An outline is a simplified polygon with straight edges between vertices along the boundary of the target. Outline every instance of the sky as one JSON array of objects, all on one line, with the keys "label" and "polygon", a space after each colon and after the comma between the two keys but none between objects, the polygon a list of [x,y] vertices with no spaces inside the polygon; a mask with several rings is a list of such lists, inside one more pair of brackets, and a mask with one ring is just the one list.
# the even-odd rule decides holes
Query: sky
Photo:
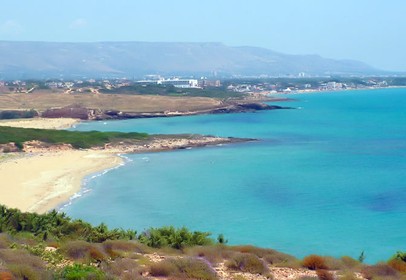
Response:
[{"label": "sky", "polygon": [[199,0],[113,0],[13,0],[2,1],[0,17],[0,40],[11,41],[89,42],[110,41],[188,42],[220,42],[230,46],[252,46],[261,47],[288,54],[317,54],[327,58],[359,60],[379,69],[406,72],[406,0]]}]

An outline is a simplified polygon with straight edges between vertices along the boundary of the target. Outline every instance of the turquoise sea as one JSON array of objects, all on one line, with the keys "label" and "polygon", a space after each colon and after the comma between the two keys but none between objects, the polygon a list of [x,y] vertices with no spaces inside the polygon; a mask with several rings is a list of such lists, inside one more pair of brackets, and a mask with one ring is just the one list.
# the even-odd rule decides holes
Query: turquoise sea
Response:
[{"label": "turquoise sea", "polygon": [[144,229],[166,225],[185,226],[193,230],[208,231],[215,237],[220,233],[224,234],[231,244],[251,244],[275,249],[301,257],[312,253],[336,256],[348,255],[357,258],[363,250],[368,263],[385,260],[399,250],[406,251],[406,89],[373,90],[294,95],[295,101],[280,104],[299,108],[294,110],[279,110],[248,113],[81,123],[75,130],[134,131],[153,133],[196,133],[226,136],[258,138],[256,142],[156,153],[125,155],[127,164],[85,179],[83,192],[61,209],[71,216],[84,219],[95,224],[105,222],[112,227],[134,228],[140,232]]}]

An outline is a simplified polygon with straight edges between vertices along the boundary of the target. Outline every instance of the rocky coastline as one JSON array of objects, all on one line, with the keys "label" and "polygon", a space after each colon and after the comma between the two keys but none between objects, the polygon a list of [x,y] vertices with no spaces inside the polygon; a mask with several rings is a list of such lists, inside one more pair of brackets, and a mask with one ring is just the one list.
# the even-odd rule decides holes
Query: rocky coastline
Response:
[{"label": "rocky coastline", "polygon": [[166,117],[185,116],[205,114],[215,114],[238,113],[253,112],[257,111],[285,109],[294,109],[291,107],[287,107],[275,105],[270,105],[258,102],[228,102],[218,106],[208,109],[189,111],[171,111],[145,112],[135,112],[115,110],[104,110],[87,108],[76,105],[69,106],[61,108],[52,108],[38,114],[42,117],[47,118],[74,118],[84,120],[101,120],[124,119],[147,118]]}]

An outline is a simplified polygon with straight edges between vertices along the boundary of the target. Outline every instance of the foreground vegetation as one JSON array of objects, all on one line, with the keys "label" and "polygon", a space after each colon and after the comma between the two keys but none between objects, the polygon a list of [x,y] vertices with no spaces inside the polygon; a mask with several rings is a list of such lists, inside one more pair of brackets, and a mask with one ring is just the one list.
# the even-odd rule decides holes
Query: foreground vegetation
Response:
[{"label": "foreground vegetation", "polygon": [[104,132],[94,131],[84,132],[60,130],[38,129],[7,127],[0,127],[0,144],[5,144],[13,142],[21,149],[24,142],[28,141],[37,140],[45,143],[54,144],[70,144],[75,148],[88,148],[96,146],[101,146],[108,143],[117,142],[128,140],[136,141],[148,139],[148,134],[144,133],[139,133],[133,132],[129,133],[117,132]]},{"label": "foreground vegetation", "polygon": [[[151,228],[140,233],[134,230],[110,229],[104,224],[93,226],[81,220],[73,220],[64,214],[53,211],[46,214],[24,213],[16,209],[11,209],[0,205],[0,279],[151,279],[151,277],[160,277],[167,279],[281,279],[273,275],[277,269],[286,267],[302,273],[311,272],[313,276],[302,276],[295,279],[406,279],[406,253],[398,252],[388,262],[370,266],[350,257],[335,258],[311,255],[299,260],[292,256],[269,249],[264,249],[251,246],[228,246],[222,234],[214,241],[207,232],[191,231],[185,228],[177,229],[173,227]],[[219,266],[224,271],[220,275]]]}]

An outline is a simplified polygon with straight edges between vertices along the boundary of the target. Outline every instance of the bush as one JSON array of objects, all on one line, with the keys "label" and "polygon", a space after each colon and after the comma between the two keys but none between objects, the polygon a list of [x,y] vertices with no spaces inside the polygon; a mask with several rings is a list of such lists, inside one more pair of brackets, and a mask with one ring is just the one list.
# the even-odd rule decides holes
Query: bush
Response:
[{"label": "bush", "polygon": [[96,268],[92,266],[90,266],[79,264],[73,264],[75,265],[65,267],[60,274],[60,278],[68,280],[80,280],[84,279],[101,280],[106,279],[104,273]]},{"label": "bush", "polygon": [[2,233],[1,235],[0,233],[0,249],[4,249],[9,248],[11,241],[10,243],[9,236],[6,234]]},{"label": "bush", "polygon": [[393,259],[389,261],[388,260],[388,265],[394,269],[400,272],[405,273],[406,273],[406,262],[397,259]]},{"label": "bush", "polygon": [[37,269],[43,269],[45,268],[45,264],[39,257],[31,255],[27,252],[25,250],[7,249],[0,249],[0,258],[1,262],[6,264],[7,265],[23,265],[31,267]]},{"label": "bush", "polygon": [[61,251],[66,254],[67,257],[74,260],[80,260],[84,261],[95,260],[100,261],[106,259],[106,255],[101,251],[97,244],[93,244],[83,241],[70,241],[62,246]]},{"label": "bush", "polygon": [[360,262],[357,260],[351,257],[347,256],[343,256],[342,258],[341,256],[341,260],[345,267],[348,268],[353,268],[360,265]]},{"label": "bush", "polygon": [[175,259],[168,259],[155,264],[151,265],[150,270],[150,274],[157,277],[161,276],[166,277],[173,277],[176,279],[192,279],[209,280],[213,280],[217,279],[215,271],[205,262],[199,259],[191,258],[177,258]]},{"label": "bush", "polygon": [[344,262],[343,262],[341,258],[340,259],[331,257],[329,256],[325,256],[323,257],[325,264],[325,266],[328,267],[329,270],[339,270],[346,269],[347,267]]},{"label": "bush", "polygon": [[265,275],[269,273],[269,271],[267,267],[262,260],[261,260],[255,255],[251,253],[236,253],[230,260],[226,262],[226,266],[230,269],[239,271]]},{"label": "bush", "polygon": [[140,235],[138,239],[142,243],[148,246],[156,248],[169,247],[176,249],[182,249],[186,247],[199,245],[200,246],[213,244],[213,240],[209,238],[210,233],[197,231],[191,232],[185,227],[178,229],[171,226],[169,227],[155,228],[151,228],[145,232]]},{"label": "bush", "polygon": [[406,262],[406,252],[404,252],[398,251],[393,257],[393,259],[396,259],[401,261]]},{"label": "bush", "polygon": [[398,279],[399,275],[399,273],[394,269],[388,265],[386,264],[381,263],[376,265],[364,267],[362,271],[363,276],[367,279],[375,279],[378,277],[384,277],[389,279],[393,278],[394,279]]},{"label": "bush", "polygon": [[283,263],[292,262],[296,260],[296,258],[290,255],[282,253],[272,249],[266,249],[260,248],[253,246],[247,245],[243,245],[245,246],[234,246],[230,248],[234,251],[237,251],[243,253],[251,253],[259,257],[259,258],[263,258],[267,263],[272,264],[279,264]]},{"label": "bush", "polygon": [[152,276],[159,277],[167,277],[175,275],[178,271],[174,263],[170,261],[166,260],[156,263],[153,263],[150,267],[150,273]]},{"label": "bush", "polygon": [[146,246],[137,242],[133,241],[119,240],[110,240],[103,242],[103,244],[102,245],[105,251],[110,257],[115,258],[118,256],[121,256],[131,252],[132,254],[133,252],[140,253],[145,253],[149,252],[150,249]]},{"label": "bush", "polygon": [[302,264],[305,267],[311,270],[323,269],[327,269],[327,266],[324,258],[320,256],[316,255],[309,255],[304,258]]},{"label": "bush", "polygon": [[405,273],[406,271],[406,252],[402,252],[398,251],[388,262],[388,265],[394,269],[400,272]]},{"label": "bush", "polygon": [[17,279],[32,280],[52,279],[50,273],[43,268],[42,269],[36,268],[26,264],[13,264],[8,266],[8,268]]},{"label": "bush", "polygon": [[323,269],[320,269],[316,271],[316,275],[317,274],[319,280],[334,280],[334,278],[333,274],[328,271]]},{"label": "bush", "polygon": [[11,272],[7,271],[1,271],[0,274],[0,280],[13,280],[14,278],[13,274]]},{"label": "bush", "polygon": [[212,246],[196,246],[188,248],[185,251],[186,254],[190,256],[196,257],[203,258],[212,264],[216,264],[222,261],[226,258],[226,259],[233,255],[234,253],[226,247],[222,245],[214,245]]},{"label": "bush", "polygon": [[104,263],[102,264],[102,268],[107,274],[113,278],[124,279],[135,279],[139,278],[144,271],[137,263],[134,259],[124,258],[120,258],[122,259],[117,259],[113,262]]}]

